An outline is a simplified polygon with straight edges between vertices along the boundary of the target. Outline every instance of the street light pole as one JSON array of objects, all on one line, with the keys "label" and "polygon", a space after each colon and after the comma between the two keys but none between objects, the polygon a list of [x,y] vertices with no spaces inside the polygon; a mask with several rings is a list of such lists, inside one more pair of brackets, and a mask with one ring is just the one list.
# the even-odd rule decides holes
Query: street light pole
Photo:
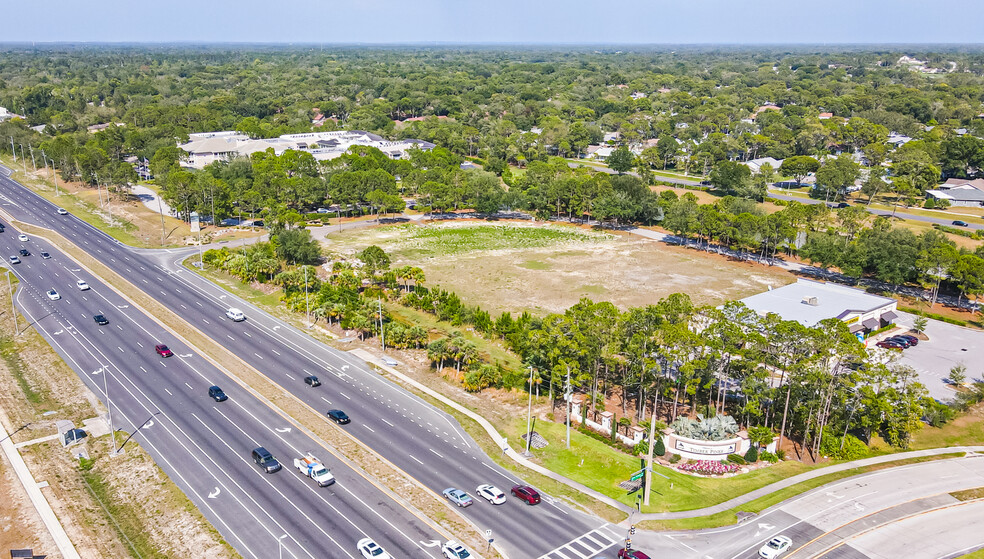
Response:
[{"label": "street light pole", "polygon": [[308,284],[307,275],[308,271],[305,265],[304,270],[305,294],[306,310],[308,326],[310,329],[311,325],[311,320],[309,302],[309,288]]},{"label": "street light pole", "polygon": [[529,400],[528,423],[526,441],[526,448],[525,453],[528,455],[530,451],[531,434],[532,424],[531,426],[532,408],[533,382],[533,367],[530,365],[529,394]]},{"label": "street light pole", "polygon": [[109,425],[114,447],[112,456],[116,456],[119,452],[117,446],[115,436],[115,429],[113,425],[111,403],[111,399],[108,392],[108,366],[104,366],[102,372],[104,380],[104,393],[106,397],[106,401]]},{"label": "street light pole", "polygon": [[8,268],[7,273],[8,289],[11,302],[11,308],[12,316],[14,321],[15,329],[15,335],[19,337],[19,326],[13,298],[12,283],[10,277],[11,272]]},{"label": "street light pole", "polygon": [[567,373],[565,393],[566,430],[566,449],[570,451],[571,421],[570,415],[571,407],[571,401],[572,393],[570,379],[570,366],[568,363],[567,368]]},{"label": "street light pole", "polygon": [[655,442],[655,428],[656,422],[655,418],[658,401],[658,391],[654,398],[654,402],[652,412],[650,424],[649,443],[647,463],[647,468],[644,479],[644,505],[649,506],[650,491],[652,480],[652,465]]}]

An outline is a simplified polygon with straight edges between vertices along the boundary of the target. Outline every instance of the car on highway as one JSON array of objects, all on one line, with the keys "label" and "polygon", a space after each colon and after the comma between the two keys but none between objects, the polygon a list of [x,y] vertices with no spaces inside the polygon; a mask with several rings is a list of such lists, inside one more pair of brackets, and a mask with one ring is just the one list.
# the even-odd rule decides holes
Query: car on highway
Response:
[{"label": "car on highway", "polygon": [[454,488],[447,488],[442,493],[449,501],[455,504],[459,507],[466,507],[472,505],[474,501],[465,491]]},{"label": "car on highway", "polygon": [[20,257],[21,256],[25,256],[23,257],[29,256],[32,254],[26,249],[23,248],[19,250]]},{"label": "car on highway", "polygon": [[76,284],[79,290],[84,291],[89,290],[90,286],[86,282],[82,280],[77,280]]},{"label": "car on highway", "polygon": [[173,352],[169,349],[167,345],[163,344],[155,344],[155,350],[158,355],[164,358],[173,356]]},{"label": "car on highway", "polygon": [[105,316],[101,314],[93,315],[93,319],[96,324],[101,326],[110,324],[108,320]]},{"label": "car on highway", "polygon": [[361,555],[366,559],[391,559],[391,556],[380,546],[373,540],[367,537],[362,539],[357,542],[357,547]]},{"label": "car on highway", "polygon": [[622,548],[623,549],[619,549],[617,556],[620,559],[650,559],[650,557],[642,551]]},{"label": "car on highway", "polygon": [[69,212],[66,210],[62,208],[58,208],[56,212],[60,215],[68,215]]},{"label": "car on highway", "polygon": [[341,425],[350,423],[351,419],[341,410],[334,409],[327,412],[327,416],[337,424]]},{"label": "car on highway", "polygon": [[236,308],[231,308],[227,310],[226,315],[227,317],[236,322],[244,321],[246,318],[244,314],[240,309]]},{"label": "car on highway", "polygon": [[21,261],[19,257],[15,255],[13,255],[9,257],[9,259],[11,264],[17,264],[21,263]]},{"label": "car on highway", "polygon": [[280,470],[282,466],[272,454],[268,450],[263,447],[257,447],[252,452],[252,457],[255,463],[263,469],[267,473],[274,473]]},{"label": "car on highway", "polygon": [[489,484],[478,485],[476,489],[476,494],[485,499],[491,504],[496,505],[502,504],[506,502],[506,495],[501,490],[494,486]]},{"label": "car on highway", "polygon": [[885,349],[897,349],[901,350],[905,348],[902,344],[896,341],[888,340],[883,340],[876,343],[877,347]]},{"label": "car on highway", "polygon": [[962,227],[966,227],[970,225],[966,222],[961,220],[954,220],[951,225]]},{"label": "car on highway", "polygon": [[460,543],[450,540],[443,544],[442,549],[442,553],[446,559],[466,559],[472,556]]},{"label": "car on highway", "polygon": [[785,536],[780,535],[773,538],[760,548],[758,553],[760,558],[767,559],[773,559],[788,550],[791,546],[792,542],[790,538]]},{"label": "car on highway", "polygon": [[29,237],[28,236],[24,234],[20,234],[17,239],[21,242],[27,242],[29,241]]},{"label": "car on highway", "polygon": [[49,300],[53,301],[61,299],[60,295],[56,290],[52,289],[46,292],[46,294]]},{"label": "car on highway", "polygon": [[511,489],[511,493],[518,498],[524,501],[529,505],[535,505],[541,503],[541,496],[536,490],[529,486],[523,485],[516,485]]},{"label": "car on highway", "polygon": [[46,251],[42,251],[40,254],[41,258],[44,259],[51,259],[51,254]]},{"label": "car on highway", "polygon": [[309,375],[304,378],[305,383],[312,387],[316,387],[321,386],[321,382],[318,377],[313,375]]},{"label": "car on highway", "polygon": [[224,392],[219,386],[213,385],[208,390],[209,397],[210,397],[217,402],[222,402],[227,400],[228,398]]}]

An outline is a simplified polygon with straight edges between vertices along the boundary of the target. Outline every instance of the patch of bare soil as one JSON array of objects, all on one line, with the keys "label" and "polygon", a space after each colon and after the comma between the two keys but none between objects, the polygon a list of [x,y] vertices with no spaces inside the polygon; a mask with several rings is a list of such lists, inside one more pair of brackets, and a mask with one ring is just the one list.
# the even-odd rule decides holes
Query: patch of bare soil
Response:
[{"label": "patch of bare soil", "polygon": [[331,249],[346,252],[375,243],[392,255],[393,266],[412,265],[424,269],[427,284],[455,291],[466,303],[478,305],[492,313],[532,311],[541,314],[564,311],[584,296],[596,301],[609,301],[622,309],[654,304],[660,299],[677,292],[687,293],[697,305],[720,304],[728,300],[741,298],[792,282],[795,278],[786,271],[681,247],[667,245],[626,233],[614,234],[611,239],[585,243],[562,243],[542,248],[522,248],[498,250],[476,250],[451,256],[441,255],[422,258],[404,254],[400,237],[393,234],[399,229],[381,227],[333,237],[328,241]]}]

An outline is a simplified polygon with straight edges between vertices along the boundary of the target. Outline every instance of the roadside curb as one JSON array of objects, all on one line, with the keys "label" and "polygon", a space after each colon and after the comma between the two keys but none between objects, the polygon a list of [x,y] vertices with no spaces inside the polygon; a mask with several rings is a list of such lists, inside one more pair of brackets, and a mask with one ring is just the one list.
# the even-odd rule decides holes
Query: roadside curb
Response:
[{"label": "roadside curb", "polygon": [[498,443],[507,455],[517,463],[545,476],[555,480],[581,492],[603,503],[628,514],[636,510],[631,507],[586,486],[532,462],[524,457],[509,446],[508,441],[486,419],[443,395],[390,367],[364,349],[356,349],[348,352],[362,359],[397,377],[401,380],[469,417],[483,427],[489,436]]}]

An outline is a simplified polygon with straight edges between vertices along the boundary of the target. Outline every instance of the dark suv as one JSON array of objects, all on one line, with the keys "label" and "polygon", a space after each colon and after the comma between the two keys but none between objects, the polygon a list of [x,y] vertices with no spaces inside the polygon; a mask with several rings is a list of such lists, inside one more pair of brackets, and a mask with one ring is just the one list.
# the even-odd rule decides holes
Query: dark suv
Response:
[{"label": "dark suv", "polygon": [[263,447],[258,447],[252,451],[252,457],[255,463],[261,467],[266,473],[274,473],[280,470],[282,466],[270,452]]},{"label": "dark suv", "polygon": [[538,492],[529,486],[517,485],[512,488],[511,493],[525,502],[530,505],[535,505],[541,503],[541,498]]}]

